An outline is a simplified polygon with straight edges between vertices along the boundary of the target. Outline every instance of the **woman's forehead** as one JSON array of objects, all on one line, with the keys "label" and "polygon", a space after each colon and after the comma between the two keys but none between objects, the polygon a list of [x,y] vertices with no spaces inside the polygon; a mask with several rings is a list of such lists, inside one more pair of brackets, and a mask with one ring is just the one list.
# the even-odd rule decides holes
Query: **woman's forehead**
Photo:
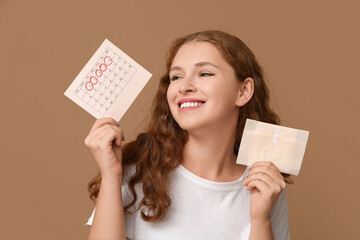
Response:
[{"label": "woman's forehead", "polygon": [[183,65],[192,65],[196,66],[203,65],[213,65],[218,66],[225,63],[225,61],[220,51],[212,44],[208,42],[189,42],[181,46],[174,58],[171,65],[171,68],[177,67],[181,67]]}]

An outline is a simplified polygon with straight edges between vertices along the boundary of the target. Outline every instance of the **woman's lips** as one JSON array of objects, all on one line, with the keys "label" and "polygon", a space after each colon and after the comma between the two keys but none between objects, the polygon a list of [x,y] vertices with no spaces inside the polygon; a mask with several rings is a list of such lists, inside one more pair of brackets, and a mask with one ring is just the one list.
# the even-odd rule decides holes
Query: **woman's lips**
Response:
[{"label": "woman's lips", "polygon": [[180,110],[181,111],[192,110],[201,107],[204,103],[205,105],[205,101],[197,99],[189,98],[185,98],[187,99],[182,99],[178,102],[178,106]]}]

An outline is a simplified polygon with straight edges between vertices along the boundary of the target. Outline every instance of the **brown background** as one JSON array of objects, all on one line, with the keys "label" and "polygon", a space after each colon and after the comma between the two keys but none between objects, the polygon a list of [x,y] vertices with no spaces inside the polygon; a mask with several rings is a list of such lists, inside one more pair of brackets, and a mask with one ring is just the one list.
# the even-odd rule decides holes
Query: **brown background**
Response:
[{"label": "brown background", "polygon": [[171,41],[178,36],[199,30],[220,29],[236,35],[252,49],[263,67],[271,90],[272,105],[282,118],[282,125],[309,130],[310,137],[300,176],[293,178],[296,184],[288,187],[288,197],[291,233],[292,239],[352,239],[359,234],[360,210],[359,205],[359,121],[359,76],[360,36],[359,31],[360,15],[357,1],[201,1],[38,1],[12,1],[0,0],[1,133],[0,226],[1,239],[85,239],[89,230],[84,225],[94,205],[89,199],[86,187],[89,180],[97,171],[97,165],[83,142],[95,119],[62,94],[106,37],[154,75],[121,121],[121,125],[126,134],[127,140],[132,140],[143,127],[161,74],[164,69],[164,55]]}]

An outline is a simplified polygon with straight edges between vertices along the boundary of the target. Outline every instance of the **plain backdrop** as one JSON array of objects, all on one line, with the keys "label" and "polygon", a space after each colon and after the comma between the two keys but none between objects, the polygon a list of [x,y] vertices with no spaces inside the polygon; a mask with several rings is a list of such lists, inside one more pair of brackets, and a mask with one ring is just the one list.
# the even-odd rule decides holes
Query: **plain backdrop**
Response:
[{"label": "plain backdrop", "polygon": [[20,1],[0,0],[0,34],[1,118],[0,229],[1,239],[85,239],[89,230],[84,225],[94,206],[88,196],[87,183],[99,170],[84,141],[95,119],[62,94],[106,37],[154,75],[120,122],[128,141],[134,139],[147,123],[150,108],[159,80],[165,68],[165,53],[174,38],[200,30],[217,29],[234,34],[244,41],[254,52],[263,68],[271,93],[271,104],[282,120],[282,125],[311,131],[300,175],[293,178],[295,184],[287,188],[290,219],[291,238],[296,240],[305,239],[353,239],[357,236],[360,219],[359,196],[360,168],[359,147],[360,98],[358,93],[360,85],[359,73],[360,37],[359,31],[360,15],[360,2],[353,0],[333,1],[264,1],[226,1],[195,0],[175,1],[167,0],[133,1],[54,1],[44,0]]}]

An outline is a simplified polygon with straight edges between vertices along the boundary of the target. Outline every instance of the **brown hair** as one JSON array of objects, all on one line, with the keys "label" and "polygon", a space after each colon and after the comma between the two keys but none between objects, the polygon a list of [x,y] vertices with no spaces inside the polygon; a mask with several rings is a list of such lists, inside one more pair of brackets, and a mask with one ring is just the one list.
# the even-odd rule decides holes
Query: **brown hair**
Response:
[{"label": "brown hair", "polygon": [[[204,31],[195,33],[176,39],[171,46],[167,55],[166,64],[166,72],[162,77],[159,84],[158,90],[153,103],[153,112],[147,131],[139,134],[136,140],[128,143],[123,146],[123,158],[122,160],[124,172],[127,166],[134,164],[136,170],[133,176],[129,179],[128,186],[133,196],[133,201],[124,207],[125,213],[132,213],[141,209],[142,218],[146,221],[152,222],[160,220],[166,215],[167,210],[171,203],[171,200],[168,194],[168,181],[172,173],[182,160],[184,146],[187,141],[187,132],[180,128],[172,116],[167,101],[167,91],[170,81],[169,76],[169,72],[173,59],[180,48],[185,44],[192,41],[199,42],[208,42],[214,45],[220,52],[228,63],[234,70],[238,79],[242,82],[249,77],[253,78],[254,82],[254,95],[246,105],[240,107],[236,137],[234,144],[234,153],[237,155],[246,119],[249,118],[269,123],[276,124],[280,124],[280,119],[271,109],[269,105],[269,92],[263,77],[263,71],[252,52],[241,40],[234,36],[220,31],[212,30],[214,31]],[[101,180],[101,176],[99,171],[98,175],[89,182],[88,188],[91,200],[95,200],[98,196]],[[142,189],[144,196],[136,207],[134,211],[128,210],[137,203],[137,195],[135,189],[135,185],[142,183]],[[286,178],[290,175],[285,175],[287,183],[291,183],[291,179]]]}]

